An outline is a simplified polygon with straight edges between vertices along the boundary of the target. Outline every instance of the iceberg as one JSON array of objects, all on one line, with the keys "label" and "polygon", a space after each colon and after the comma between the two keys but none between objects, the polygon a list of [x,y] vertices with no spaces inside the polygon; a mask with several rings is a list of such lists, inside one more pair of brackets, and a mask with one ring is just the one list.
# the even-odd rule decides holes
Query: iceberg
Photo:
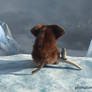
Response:
[{"label": "iceberg", "polygon": [[88,57],[92,57],[92,40],[91,40],[88,50],[87,55]]},{"label": "iceberg", "polygon": [[0,55],[11,55],[19,53],[21,53],[22,50],[21,49],[17,42],[15,41],[8,26],[7,24],[1,21],[0,22]]}]

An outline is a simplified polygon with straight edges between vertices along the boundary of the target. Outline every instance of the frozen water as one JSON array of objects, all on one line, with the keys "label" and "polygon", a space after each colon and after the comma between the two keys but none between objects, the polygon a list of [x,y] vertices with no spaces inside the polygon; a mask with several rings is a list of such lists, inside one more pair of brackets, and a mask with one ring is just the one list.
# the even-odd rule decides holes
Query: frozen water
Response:
[{"label": "frozen water", "polygon": [[92,57],[92,40],[91,40],[88,50],[87,55],[88,57]]},{"label": "frozen water", "polygon": [[19,53],[21,52],[21,49],[19,49],[20,47],[17,42],[16,42],[12,36],[11,32],[7,24],[1,21],[0,22],[0,55],[9,55]]},{"label": "frozen water", "polygon": [[41,69],[40,71],[35,74],[31,75],[31,72],[36,68],[34,67],[29,66],[29,62],[32,62],[32,58],[31,55],[27,54],[17,54],[19,55],[7,56],[1,56],[0,59],[0,92],[92,92],[92,58],[84,57],[70,57],[68,56],[67,58],[75,62],[80,65],[83,69],[84,70],[79,70],[73,66],[72,65],[61,62],[60,63],[59,65],[50,65]]}]

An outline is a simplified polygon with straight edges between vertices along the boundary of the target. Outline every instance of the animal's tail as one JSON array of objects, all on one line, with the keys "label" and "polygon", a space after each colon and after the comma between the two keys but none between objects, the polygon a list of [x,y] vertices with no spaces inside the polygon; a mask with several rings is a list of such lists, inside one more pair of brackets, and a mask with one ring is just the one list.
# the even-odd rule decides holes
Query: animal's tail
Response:
[{"label": "animal's tail", "polygon": [[36,73],[37,72],[42,68],[44,67],[45,63],[46,62],[42,61],[41,62],[37,69],[33,71],[32,70],[32,74]]}]

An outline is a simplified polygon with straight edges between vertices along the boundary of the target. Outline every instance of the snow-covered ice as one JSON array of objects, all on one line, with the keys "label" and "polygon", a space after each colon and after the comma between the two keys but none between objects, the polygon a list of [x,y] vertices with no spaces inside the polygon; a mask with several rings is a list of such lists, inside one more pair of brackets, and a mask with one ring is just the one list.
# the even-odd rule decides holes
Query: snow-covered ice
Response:
[{"label": "snow-covered ice", "polygon": [[6,56],[0,56],[0,92],[92,92],[92,58],[84,57],[72,57],[68,56],[67,58],[75,62],[80,65],[83,69],[84,70],[79,70],[75,67],[69,64],[67,64],[62,62],[61,61],[59,65],[48,65],[48,66],[43,68],[38,72],[32,75],[31,72],[36,68],[34,67],[29,66],[29,63],[32,62],[32,56],[28,54],[16,54],[18,55]]},{"label": "snow-covered ice", "polygon": [[88,57],[92,57],[92,40],[91,40],[88,50],[87,55]]}]

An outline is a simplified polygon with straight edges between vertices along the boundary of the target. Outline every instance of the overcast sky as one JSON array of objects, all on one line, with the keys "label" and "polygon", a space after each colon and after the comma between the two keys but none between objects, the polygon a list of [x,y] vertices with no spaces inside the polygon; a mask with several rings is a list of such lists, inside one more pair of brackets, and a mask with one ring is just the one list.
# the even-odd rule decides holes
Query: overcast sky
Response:
[{"label": "overcast sky", "polygon": [[[20,41],[22,41],[22,45],[23,43],[30,46],[31,45],[30,40],[34,39],[33,38],[33,37],[30,33],[30,37],[29,34],[29,30],[34,26],[38,24],[58,24],[66,29],[67,33],[65,36],[60,39],[58,43],[60,47],[65,47],[69,49],[76,49],[83,50],[87,50],[91,39],[92,39],[92,0],[0,0],[0,20],[1,20],[7,23],[11,29],[12,33],[17,41],[21,43]],[[23,36],[18,36],[21,35]]]}]

